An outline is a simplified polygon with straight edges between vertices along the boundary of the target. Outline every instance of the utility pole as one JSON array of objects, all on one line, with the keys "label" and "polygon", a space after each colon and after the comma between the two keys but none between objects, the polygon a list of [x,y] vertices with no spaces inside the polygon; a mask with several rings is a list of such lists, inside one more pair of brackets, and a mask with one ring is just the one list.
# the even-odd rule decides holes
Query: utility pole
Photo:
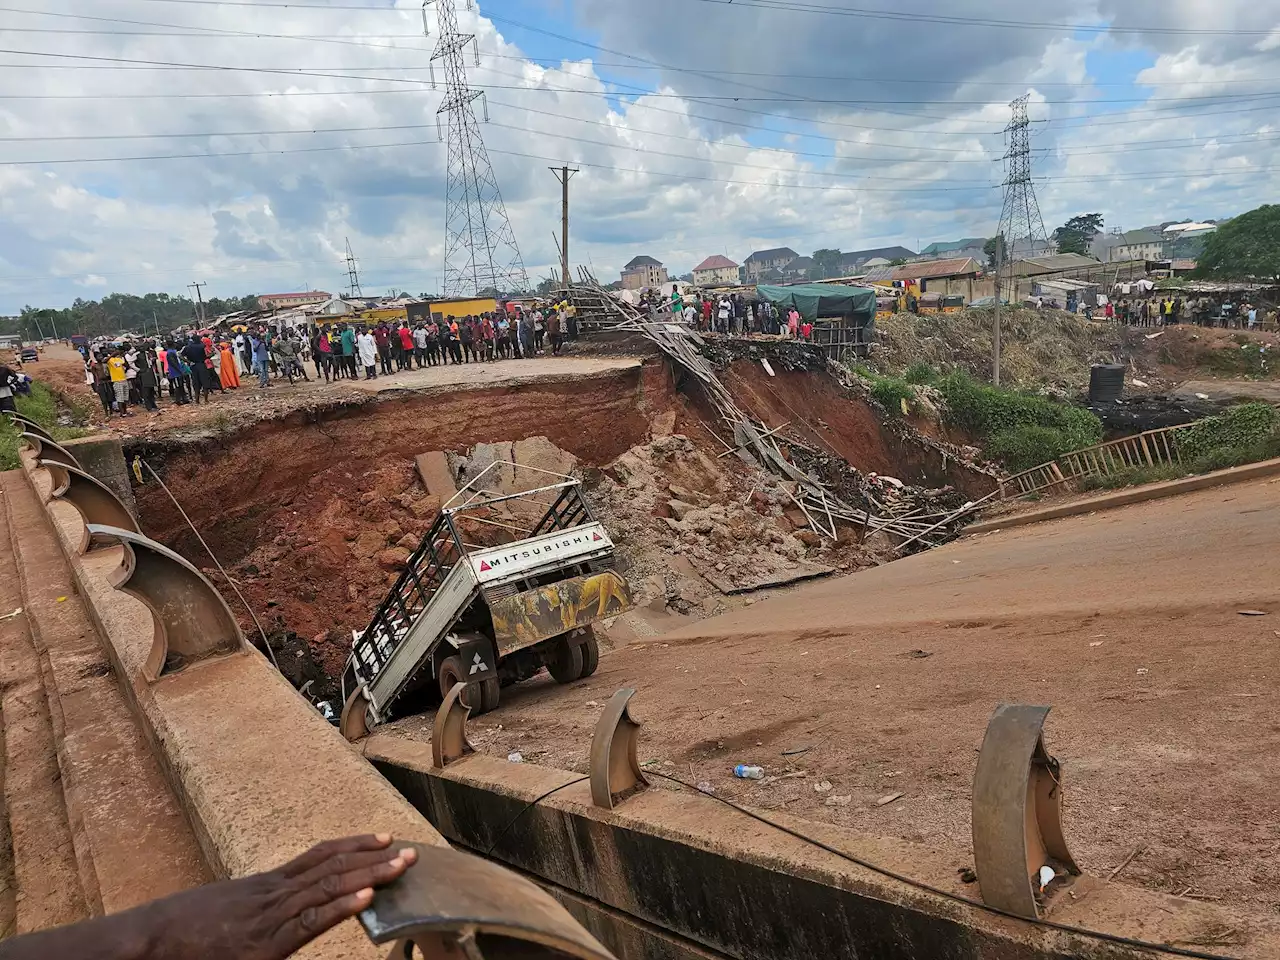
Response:
[{"label": "utility pole", "polygon": [[160,337],[160,330],[157,315],[153,309],[153,323],[155,327],[157,339],[161,338]]},{"label": "utility pole", "polygon": [[59,339],[56,328],[55,315],[51,310],[48,314],[52,329],[53,337],[55,341]]},{"label": "utility pole", "polygon": [[354,299],[363,297],[357,269],[357,262],[355,258],[348,238],[344,238],[346,245],[346,260],[348,268],[349,292],[349,296]]},{"label": "utility pole", "polygon": [[570,168],[565,165],[559,168],[549,168],[553,173],[562,186],[562,219],[561,260],[561,284],[567,294],[571,284],[569,260],[569,182],[573,174],[579,172],[578,168]]},{"label": "utility pole", "polygon": [[1030,121],[1028,115],[1029,95],[1024,95],[1010,102],[1013,117],[1006,128],[1007,148],[1005,156],[1007,167],[1003,208],[997,238],[997,259],[995,283],[996,304],[993,337],[993,384],[1000,385],[1001,318],[1001,271],[1006,260],[1009,265],[1011,301],[1016,298],[1016,285],[1013,276],[1018,243],[1027,243],[1027,256],[1035,256],[1037,242],[1047,242],[1047,236],[1035,194],[1031,170]]},{"label": "utility pole", "polygon": [[1000,276],[1004,257],[1003,252],[1003,237],[997,236],[996,241],[997,248],[996,252],[994,293],[995,297],[993,339],[993,386],[1000,386],[1001,360],[1001,318],[1002,298]]},{"label": "utility pole", "polygon": [[205,326],[206,322],[204,306],[201,291],[201,287],[208,284],[204,282],[195,282],[188,284],[188,288],[194,288],[196,292],[198,303],[197,319],[200,326]]}]

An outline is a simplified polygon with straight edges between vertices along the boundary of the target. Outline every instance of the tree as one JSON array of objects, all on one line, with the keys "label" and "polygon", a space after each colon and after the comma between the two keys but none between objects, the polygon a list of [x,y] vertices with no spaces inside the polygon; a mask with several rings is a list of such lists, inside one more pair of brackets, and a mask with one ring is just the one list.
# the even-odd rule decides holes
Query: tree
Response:
[{"label": "tree", "polygon": [[827,279],[839,276],[840,272],[840,261],[842,254],[839,249],[823,248],[814,251],[811,255],[814,265],[810,272],[810,279]]},{"label": "tree", "polygon": [[1000,234],[989,239],[984,243],[983,249],[983,253],[986,258],[988,269],[993,271],[996,269],[998,259],[1003,259],[1003,255],[1004,241],[1003,234]]},{"label": "tree", "polygon": [[908,262],[906,258],[899,257],[889,261],[889,265],[894,267],[903,266],[907,264]]},{"label": "tree", "polygon": [[541,296],[546,296],[551,294],[557,289],[559,285],[557,280],[548,277],[540,280],[535,289],[536,293]]},{"label": "tree", "polygon": [[1258,280],[1273,281],[1280,279],[1280,205],[1265,205],[1221,224],[1216,232],[1205,237],[1203,252],[1199,258],[1196,275],[1204,278],[1227,279],[1253,278]]},{"label": "tree", "polygon": [[1087,254],[1093,239],[1101,232],[1104,222],[1103,215],[1098,212],[1071,217],[1065,224],[1054,231],[1053,236],[1059,253],[1068,253]]}]

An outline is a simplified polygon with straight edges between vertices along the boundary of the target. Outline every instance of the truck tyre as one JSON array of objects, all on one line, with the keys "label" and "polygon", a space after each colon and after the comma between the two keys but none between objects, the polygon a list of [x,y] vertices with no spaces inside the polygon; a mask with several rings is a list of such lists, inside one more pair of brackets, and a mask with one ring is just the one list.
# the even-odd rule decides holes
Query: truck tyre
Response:
[{"label": "truck tyre", "polygon": [[567,640],[562,638],[557,644],[556,656],[548,665],[548,671],[556,682],[566,684],[579,679],[582,675],[584,664],[584,650],[582,644],[570,644]]},{"label": "truck tyre", "polygon": [[586,638],[579,648],[583,651],[583,668],[579,678],[584,679],[591,676],[597,670],[599,659],[599,650],[598,641],[593,631],[588,626]]},{"label": "truck tyre", "polygon": [[[437,673],[440,692],[442,697],[446,696],[456,683],[463,681],[468,672],[459,655],[452,655],[441,662]],[[466,683],[460,700],[476,714],[484,712],[481,682]]]},{"label": "truck tyre", "polygon": [[495,676],[479,682],[481,702],[478,713],[487,713],[497,708],[500,700],[500,680]]}]

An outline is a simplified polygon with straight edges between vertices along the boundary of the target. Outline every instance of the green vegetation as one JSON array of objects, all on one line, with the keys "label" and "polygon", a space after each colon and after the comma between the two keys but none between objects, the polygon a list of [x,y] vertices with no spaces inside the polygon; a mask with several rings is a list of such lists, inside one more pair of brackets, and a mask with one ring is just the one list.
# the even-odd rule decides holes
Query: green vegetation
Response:
[{"label": "green vegetation", "polygon": [[1189,428],[1176,434],[1178,449],[1184,461],[1203,461],[1210,459],[1228,466],[1265,458],[1261,457],[1229,463],[1238,454],[1264,452],[1272,447],[1280,437],[1280,413],[1271,404],[1254,402],[1234,407],[1224,413],[1198,422]]},{"label": "green vegetation", "polygon": [[[60,309],[24,307],[18,317],[0,319],[0,333],[17,334],[29,341],[56,335],[65,338],[77,333],[92,336],[138,331],[154,333],[157,327],[166,332],[182,325],[192,323],[196,315],[196,304],[187,297],[172,297],[165,293],[150,293],[143,296],[113,293],[99,301],[76,299],[71,307]],[[216,298],[205,299],[206,316],[212,318],[222,314],[243,310],[259,309],[256,296],[247,295],[223,300]]]},{"label": "green vegetation", "polygon": [[1123,469],[1105,477],[1091,477],[1081,482],[1082,489],[1115,489],[1181,478],[1280,457],[1280,412],[1267,403],[1248,403],[1233,408],[1220,415],[1203,420],[1174,435],[1182,463]]},{"label": "green vegetation", "polygon": [[931,366],[924,362],[916,361],[907,367],[902,376],[903,380],[909,384],[922,385],[933,385],[939,380],[939,374]]},{"label": "green vegetation", "polygon": [[1103,215],[1098,212],[1071,217],[1065,224],[1054,231],[1052,236],[1057,246],[1058,253],[1074,253],[1084,255],[1088,253],[1091,244],[1104,225]]},{"label": "green vegetation", "polygon": [[942,379],[939,388],[946,403],[948,422],[983,444],[989,455],[1004,462],[1011,470],[1018,471],[1037,466],[1070,451],[1099,443],[1102,438],[1102,425],[1098,418],[1089,411],[1034,395],[994,387],[979,383],[964,373],[955,372]]},{"label": "green vegetation", "polygon": [[1079,481],[1080,490],[1112,490],[1178,479],[1188,475],[1192,472],[1183,466],[1175,465],[1162,465],[1151,467],[1133,467],[1120,470],[1105,476],[1090,476]]},{"label": "green vegetation", "polygon": [[[57,440],[71,440],[87,435],[89,431],[76,427],[61,426],[58,422],[58,401],[53,391],[44,384],[34,383],[30,394],[15,398],[18,411],[43,427]],[[20,466],[18,451],[20,444],[20,430],[13,426],[8,417],[0,417],[0,470],[16,469]],[[72,417],[84,421],[83,410],[72,408]]]},{"label": "green vegetation", "polygon": [[882,375],[861,364],[856,364],[851,369],[853,373],[870,384],[870,394],[886,411],[891,416],[904,416],[909,414],[914,406],[915,390],[911,382],[904,378]]},{"label": "green vegetation", "polygon": [[1219,225],[1218,230],[1205,238],[1203,252],[1199,255],[1196,277],[1226,279],[1250,278],[1269,281],[1280,279],[1280,205],[1265,205]]}]

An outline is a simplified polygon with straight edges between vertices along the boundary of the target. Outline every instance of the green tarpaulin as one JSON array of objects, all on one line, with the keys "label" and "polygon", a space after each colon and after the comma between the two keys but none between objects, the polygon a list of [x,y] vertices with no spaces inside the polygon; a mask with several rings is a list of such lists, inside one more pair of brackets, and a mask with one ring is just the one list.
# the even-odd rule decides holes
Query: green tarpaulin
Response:
[{"label": "green tarpaulin", "polygon": [[815,323],[819,318],[852,317],[860,321],[870,321],[874,316],[876,308],[876,295],[873,290],[850,286],[819,284],[800,284],[789,286],[758,285],[757,289],[758,295],[782,307],[794,306],[805,320]]}]

